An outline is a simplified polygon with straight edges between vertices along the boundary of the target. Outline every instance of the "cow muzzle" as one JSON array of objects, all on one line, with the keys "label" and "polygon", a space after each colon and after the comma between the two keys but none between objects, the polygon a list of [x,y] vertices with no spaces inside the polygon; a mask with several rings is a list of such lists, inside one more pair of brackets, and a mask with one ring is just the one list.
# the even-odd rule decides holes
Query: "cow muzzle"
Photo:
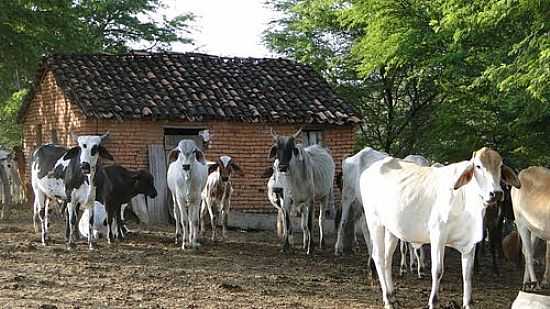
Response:
[{"label": "cow muzzle", "polygon": [[183,164],[182,167],[184,171],[190,171],[191,166],[189,165],[191,164]]},{"label": "cow muzzle", "polygon": [[91,167],[89,163],[87,162],[82,162],[80,165],[81,171],[85,174],[89,174],[91,171]]},{"label": "cow muzzle", "polygon": [[279,164],[278,168],[279,172],[286,173],[288,170],[288,166],[289,168],[288,164]]},{"label": "cow muzzle", "polygon": [[223,182],[227,182],[229,179],[229,177],[227,176],[222,176],[221,179]]},{"label": "cow muzzle", "polygon": [[273,191],[276,195],[282,195],[283,193],[283,188],[279,187],[275,187],[274,186]]}]

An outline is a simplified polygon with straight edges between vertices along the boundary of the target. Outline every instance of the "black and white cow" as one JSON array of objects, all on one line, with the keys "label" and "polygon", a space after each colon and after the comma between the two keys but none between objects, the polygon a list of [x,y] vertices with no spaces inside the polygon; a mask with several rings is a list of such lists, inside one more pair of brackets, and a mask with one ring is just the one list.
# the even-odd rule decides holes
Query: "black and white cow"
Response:
[{"label": "black and white cow", "polygon": [[89,248],[94,249],[91,230],[93,223],[93,208],[96,195],[95,176],[100,165],[97,164],[99,156],[113,161],[112,157],[102,145],[102,144],[110,134],[99,136],[94,135],[80,136],[72,134],[73,138],[78,145],[68,150],[62,146],[50,144],[40,146],[32,155],[31,166],[31,182],[35,197],[34,208],[39,211],[42,229],[42,242],[45,246],[48,238],[48,230],[47,213],[48,199],[61,199],[67,204],[66,211],[66,228],[65,235],[68,247],[71,248],[76,237],[75,230],[77,219],[77,207],[82,206],[92,212],[90,216],[88,239]]},{"label": "black and white cow", "polygon": [[103,168],[99,171],[96,177],[97,193],[96,200],[105,206],[107,218],[108,240],[110,244],[114,234],[112,230],[113,219],[116,219],[117,235],[123,239],[125,233],[121,216],[121,206],[130,202],[130,200],[138,194],[144,194],[150,198],[154,198],[158,195],[154,185],[153,176],[148,172],[144,170],[134,171],[129,170],[119,165],[111,165]]}]

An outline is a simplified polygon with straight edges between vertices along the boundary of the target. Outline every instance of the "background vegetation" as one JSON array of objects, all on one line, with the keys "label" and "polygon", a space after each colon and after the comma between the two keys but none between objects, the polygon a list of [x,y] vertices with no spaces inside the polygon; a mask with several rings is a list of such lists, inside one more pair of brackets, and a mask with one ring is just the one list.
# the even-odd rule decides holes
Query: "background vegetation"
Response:
[{"label": "background vegetation", "polygon": [[472,150],[487,145],[497,149],[517,168],[535,164],[550,165],[550,1],[509,0],[491,1],[437,0],[433,1],[413,0],[269,0],[268,4],[284,17],[272,22],[264,37],[265,43],[273,50],[286,56],[311,65],[331,82],[337,91],[348,99],[364,116],[359,147],[370,146],[398,156],[419,153],[441,162],[466,159]]}]

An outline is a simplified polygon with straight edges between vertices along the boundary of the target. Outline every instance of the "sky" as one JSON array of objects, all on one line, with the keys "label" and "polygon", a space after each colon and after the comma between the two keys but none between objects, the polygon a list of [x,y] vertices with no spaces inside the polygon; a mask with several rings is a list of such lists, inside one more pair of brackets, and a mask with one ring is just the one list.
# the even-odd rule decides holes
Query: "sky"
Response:
[{"label": "sky", "polygon": [[223,56],[250,57],[268,57],[275,56],[261,44],[261,34],[267,27],[268,22],[276,17],[275,13],[263,4],[265,0],[164,0],[163,3],[169,7],[159,11],[160,14],[170,18],[190,11],[196,15],[196,19],[192,28],[192,38],[196,41],[194,46],[176,44],[172,46],[173,51],[185,52],[194,51]]}]

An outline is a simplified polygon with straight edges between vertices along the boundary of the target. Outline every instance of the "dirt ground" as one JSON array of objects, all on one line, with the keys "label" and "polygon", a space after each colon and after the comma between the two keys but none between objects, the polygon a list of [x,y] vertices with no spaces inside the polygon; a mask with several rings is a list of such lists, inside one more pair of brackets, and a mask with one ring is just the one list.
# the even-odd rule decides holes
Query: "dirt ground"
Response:
[{"label": "dirt ground", "polygon": [[[198,251],[182,251],[173,244],[173,229],[169,227],[129,225],[133,232],[126,241],[108,245],[105,240],[99,240],[97,251],[89,252],[84,241],[78,243],[75,250],[67,251],[64,244],[61,218],[53,219],[50,230],[52,242],[48,247],[41,246],[39,236],[33,229],[30,210],[17,210],[8,221],[0,222],[0,307],[5,308],[233,308],[383,308],[378,282],[373,285],[367,280],[366,257],[365,250],[357,250],[355,256],[335,257],[332,249],[333,239],[329,240],[330,247],[321,251],[317,248],[313,256],[306,256],[296,243],[291,254],[282,254],[274,232],[257,232],[231,231],[228,241],[213,243],[206,240]],[[498,277],[492,274],[488,255],[482,258],[481,273],[474,275],[473,295],[476,308],[509,308],[521,285],[521,271],[508,263],[503,266],[502,276]],[[399,279],[396,254],[394,272],[398,300],[403,308],[423,308],[427,303],[431,284],[429,278],[417,279],[411,275]],[[460,260],[456,252],[448,249],[440,293],[442,307],[454,308],[453,302],[462,305],[462,286]]]}]

